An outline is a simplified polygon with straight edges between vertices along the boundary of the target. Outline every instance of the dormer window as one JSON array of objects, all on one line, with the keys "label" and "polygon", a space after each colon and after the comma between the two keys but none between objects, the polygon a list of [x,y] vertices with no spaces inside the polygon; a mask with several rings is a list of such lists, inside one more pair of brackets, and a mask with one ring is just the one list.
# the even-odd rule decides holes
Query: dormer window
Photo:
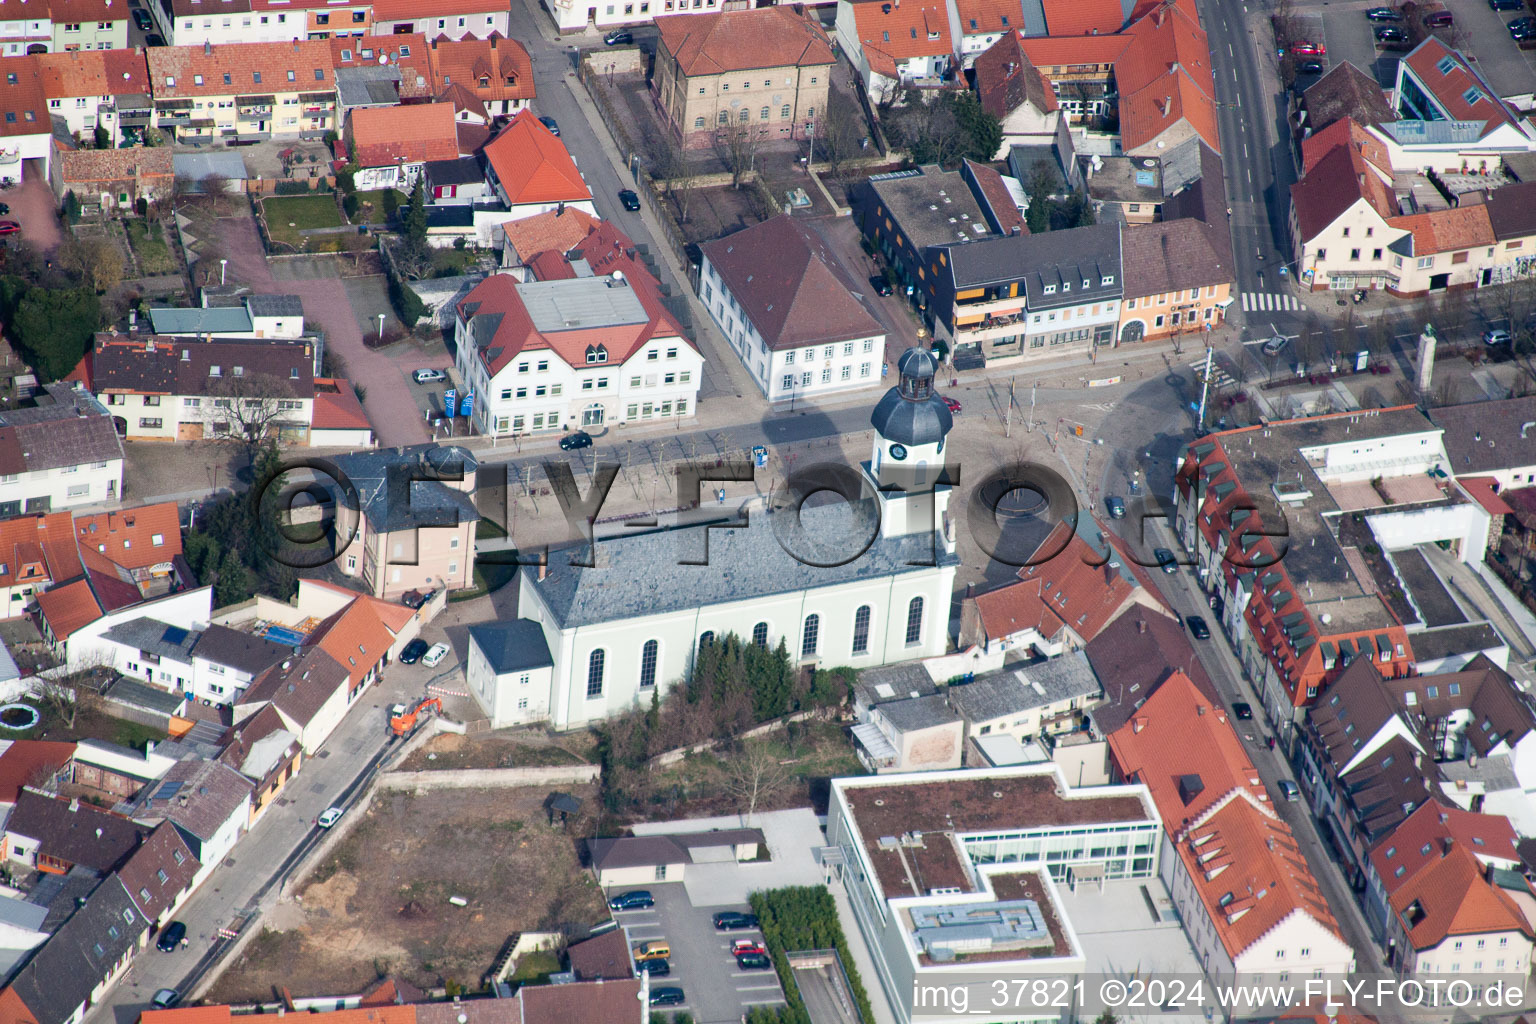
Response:
[{"label": "dormer window", "polygon": [[209,372],[209,376],[216,378],[221,376],[221,367],[216,364],[210,366]]},{"label": "dormer window", "polygon": [[1113,275],[1106,275],[1101,278],[1101,286],[1109,286],[1113,284],[1115,279]]},{"label": "dormer window", "polygon": [[200,86],[204,84],[204,80],[203,76],[199,74],[200,75],[194,75],[194,85]]},{"label": "dormer window", "polygon": [[243,366],[237,366],[239,365],[233,367],[233,374],[238,377],[243,375],[244,370]]},{"label": "dormer window", "polygon": [[1056,292],[1056,285],[1045,285],[1043,288],[1043,294],[1050,295]]},{"label": "dormer window", "polygon": [[1082,288],[1086,290],[1092,287],[1091,281],[1085,278],[1082,282]]},{"label": "dormer window", "polygon": [[1070,282],[1062,282],[1062,290],[1065,294],[1065,292],[1069,292],[1071,287]]},{"label": "dormer window", "polygon": [[489,76],[482,74],[479,79],[479,87],[483,89],[485,88],[489,88]]},{"label": "dormer window", "polygon": [[586,350],[586,362],[589,364],[598,364],[606,362],[608,357],[605,347],[601,345],[589,346]]}]

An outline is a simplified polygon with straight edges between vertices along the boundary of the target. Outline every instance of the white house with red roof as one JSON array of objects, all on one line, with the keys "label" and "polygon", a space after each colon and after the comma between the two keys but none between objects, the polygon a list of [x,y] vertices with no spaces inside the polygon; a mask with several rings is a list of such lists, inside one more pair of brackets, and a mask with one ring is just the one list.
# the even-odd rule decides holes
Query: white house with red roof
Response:
[{"label": "white house with red roof", "polygon": [[356,187],[366,190],[386,188],[410,189],[421,176],[426,162],[456,159],[459,155],[454,105],[449,102],[352,109],[347,116],[345,138],[351,155],[358,168],[355,174]]},{"label": "white house with red roof", "polygon": [[482,150],[487,169],[487,182],[511,212],[506,220],[515,220],[552,210],[574,207],[596,216],[589,187],[563,143],[546,128],[530,110],[524,109]]},{"label": "white house with red roof", "polygon": [[1430,35],[1398,64],[1392,99],[1400,120],[1371,126],[1371,131],[1384,143],[1393,168],[1400,171],[1434,171],[1438,173],[1498,173],[1503,154],[1536,151],[1536,131],[1525,117],[1499,95],[1466,56]]},{"label": "white house with red roof", "polygon": [[633,242],[605,221],[569,252],[545,251],[528,260],[534,280],[520,281],[512,274],[496,274],[476,286],[457,305],[458,374],[473,395],[473,419],[479,433],[495,435],[541,433],[580,428],[597,431],[611,424],[688,418],[695,415],[704,359],[663,304],[655,282],[634,257]]},{"label": "white house with red roof", "polygon": [[509,34],[509,6],[501,0],[384,0],[375,0],[372,9],[374,35],[388,35],[402,33],[421,33],[432,39],[447,38],[456,41],[468,37],[486,39],[494,33],[506,38]]},{"label": "white house with red roof", "polygon": [[111,49],[107,50],[84,50],[38,55],[30,58],[39,68],[50,115],[63,119],[72,134],[87,138],[98,126],[108,130],[115,143],[121,141],[117,134],[118,127],[147,125],[152,109],[147,60],[142,49]]},{"label": "white house with red roof", "polygon": [[47,179],[52,148],[51,123],[40,71],[33,61],[9,60],[0,71],[0,181],[15,183],[22,180],[24,166],[32,160],[34,175]]},{"label": "white house with red roof", "polygon": [[943,0],[839,0],[835,32],[840,46],[859,73],[871,98],[878,103],[889,99],[908,86],[939,88],[956,65],[957,57],[949,9]]}]

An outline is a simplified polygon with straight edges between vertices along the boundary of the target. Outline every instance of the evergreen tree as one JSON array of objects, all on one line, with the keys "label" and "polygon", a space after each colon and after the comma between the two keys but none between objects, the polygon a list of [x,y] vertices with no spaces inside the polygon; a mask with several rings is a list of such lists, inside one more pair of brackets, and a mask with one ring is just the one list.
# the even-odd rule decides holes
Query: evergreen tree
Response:
[{"label": "evergreen tree", "polygon": [[404,235],[413,247],[426,247],[427,227],[423,182],[419,178],[411,191],[403,221]]}]

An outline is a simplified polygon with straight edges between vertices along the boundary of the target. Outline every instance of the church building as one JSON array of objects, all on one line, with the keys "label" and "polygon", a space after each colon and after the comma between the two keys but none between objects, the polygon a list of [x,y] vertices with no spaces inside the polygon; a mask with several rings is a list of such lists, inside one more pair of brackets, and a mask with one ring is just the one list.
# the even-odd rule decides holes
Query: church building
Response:
[{"label": "church building", "polygon": [[932,385],[938,365],[930,352],[913,347],[898,361],[899,384],[886,393],[872,415],[875,437],[870,460],[843,472],[860,489],[856,500],[798,508],[795,502],[720,509],[719,518],[600,536],[592,551],[581,545],[549,553],[547,565],[521,569],[517,629],[499,632],[495,651],[478,651],[472,630],[468,689],[496,728],[538,722],[563,730],[581,728],[633,706],[687,677],[699,646],[730,633],[772,648],[783,639],[796,665],[826,669],[845,665],[860,669],[945,653],[957,556],[949,503],[951,488],[942,476],[943,450],[953,417]]}]

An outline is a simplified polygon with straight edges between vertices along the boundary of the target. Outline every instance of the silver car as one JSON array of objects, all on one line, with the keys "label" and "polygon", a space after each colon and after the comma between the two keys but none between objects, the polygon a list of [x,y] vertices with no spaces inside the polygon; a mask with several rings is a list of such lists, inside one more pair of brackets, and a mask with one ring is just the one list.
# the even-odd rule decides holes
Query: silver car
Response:
[{"label": "silver car", "polygon": [[447,376],[445,372],[439,369],[423,368],[415,371],[413,377],[416,383],[423,384],[437,382],[446,380]]}]

